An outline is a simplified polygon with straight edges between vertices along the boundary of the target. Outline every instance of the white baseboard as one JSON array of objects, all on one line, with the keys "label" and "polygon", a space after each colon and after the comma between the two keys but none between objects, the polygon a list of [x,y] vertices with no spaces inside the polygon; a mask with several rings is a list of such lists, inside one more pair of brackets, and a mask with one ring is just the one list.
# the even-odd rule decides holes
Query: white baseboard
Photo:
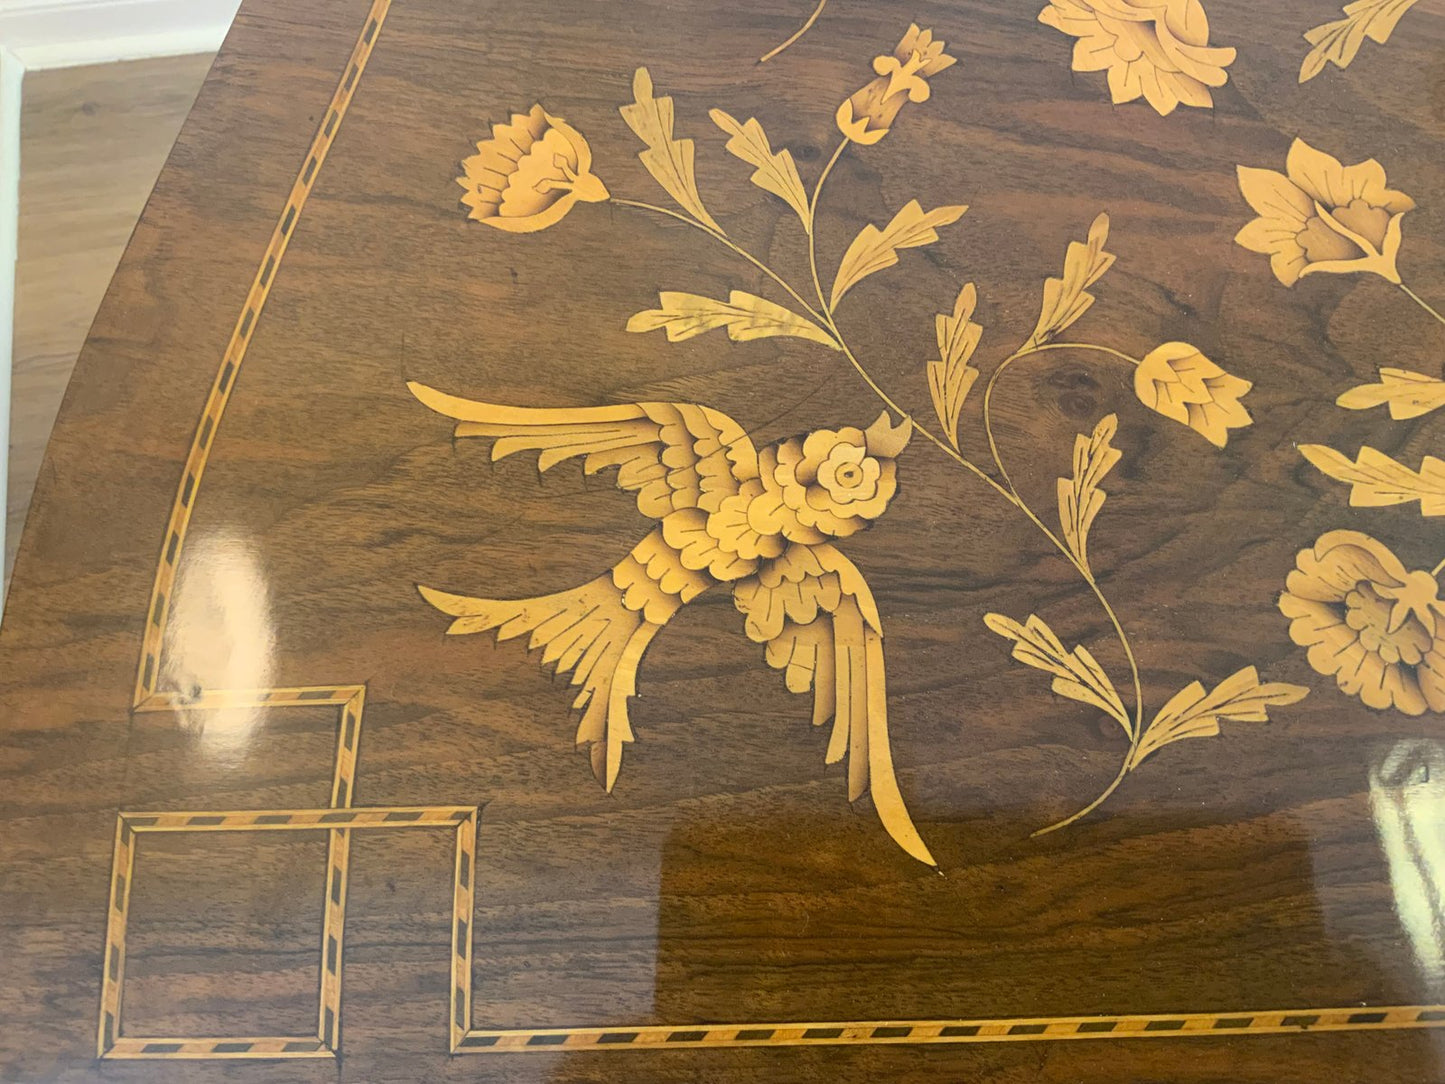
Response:
[{"label": "white baseboard", "polygon": [[[21,135],[21,84],[25,68],[17,58],[0,44],[0,562],[5,551],[6,533],[8,464],[13,350],[15,275],[17,255],[20,139]],[[5,596],[0,592],[0,607]]]},{"label": "white baseboard", "polygon": [[8,50],[28,70],[217,51],[235,14],[240,0],[0,0],[0,46]]}]

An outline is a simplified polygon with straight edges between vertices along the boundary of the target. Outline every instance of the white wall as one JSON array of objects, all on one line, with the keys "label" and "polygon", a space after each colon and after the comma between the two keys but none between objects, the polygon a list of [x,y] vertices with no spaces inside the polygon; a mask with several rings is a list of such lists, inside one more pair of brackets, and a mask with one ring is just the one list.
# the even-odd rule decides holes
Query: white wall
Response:
[{"label": "white wall", "polygon": [[156,57],[215,52],[221,44],[241,0],[0,0],[0,555],[4,552],[6,489],[8,467],[11,376],[13,356],[13,314],[20,164],[20,101],[23,75],[26,71]]},{"label": "white wall", "polygon": [[[9,441],[11,406],[11,380],[18,217],[21,86],[24,68],[18,58],[0,43],[0,556],[5,552]],[[0,608],[5,599],[0,594]]]},{"label": "white wall", "polygon": [[9,50],[28,69],[62,67],[103,62],[214,51],[219,46],[239,4],[239,0],[0,0],[0,45]]}]

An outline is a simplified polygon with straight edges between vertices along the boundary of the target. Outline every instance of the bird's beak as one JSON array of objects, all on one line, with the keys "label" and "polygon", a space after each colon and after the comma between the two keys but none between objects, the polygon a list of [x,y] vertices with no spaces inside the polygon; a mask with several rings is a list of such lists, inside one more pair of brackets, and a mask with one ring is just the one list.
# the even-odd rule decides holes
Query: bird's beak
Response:
[{"label": "bird's beak", "polygon": [[869,454],[880,458],[896,458],[908,444],[912,433],[912,423],[905,418],[897,427],[893,426],[888,412],[884,411],[873,424],[865,430],[865,444]]}]

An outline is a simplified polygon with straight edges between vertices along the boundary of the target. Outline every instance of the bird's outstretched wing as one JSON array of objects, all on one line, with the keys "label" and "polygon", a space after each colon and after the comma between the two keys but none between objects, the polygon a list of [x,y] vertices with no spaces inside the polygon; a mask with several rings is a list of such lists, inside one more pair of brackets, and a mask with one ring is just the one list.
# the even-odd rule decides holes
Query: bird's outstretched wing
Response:
[{"label": "bird's outstretched wing", "polygon": [[494,461],[526,449],[539,452],[539,468],[544,471],[568,458],[583,457],[584,470],[589,474],[611,467],[618,467],[617,486],[636,495],[640,512],[657,520],[672,512],[689,508],[713,513],[725,497],[737,493],[742,482],[758,477],[758,457],[754,445],[738,423],[720,411],[693,404],[645,403],[592,407],[539,409],[505,406],[451,396],[413,381],[407,387],[426,407],[459,421],[454,433],[460,437],[480,436],[496,438],[491,454]]},{"label": "bird's outstretched wing", "polygon": [[779,557],[734,585],[735,606],[745,615],[747,635],[763,645],[769,665],[784,672],[787,688],[798,693],[814,690],[813,725],[834,721],[825,761],[830,764],[848,759],[848,792],[850,803],[870,792],[884,827],[903,849],[922,862],[937,865],[912,822],[897,785],[889,743],[882,631],[876,605],[860,570],[831,544],[792,545]]}]

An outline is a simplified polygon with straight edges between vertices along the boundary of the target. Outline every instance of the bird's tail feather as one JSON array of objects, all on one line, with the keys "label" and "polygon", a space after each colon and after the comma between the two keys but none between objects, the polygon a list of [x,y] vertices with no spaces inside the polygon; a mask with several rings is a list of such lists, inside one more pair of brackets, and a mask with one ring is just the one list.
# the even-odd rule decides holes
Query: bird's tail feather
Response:
[{"label": "bird's tail feather", "polygon": [[542,597],[507,600],[476,598],[419,586],[420,594],[435,608],[456,618],[447,631],[451,636],[494,631],[499,642],[529,633],[528,650],[543,652],[541,662],[562,674],[572,673],[571,684],[580,689],[572,706],[584,712],[576,734],[577,745],[589,744],[594,773],[610,792],[617,779],[624,744],[633,741],[627,701],[636,694],[636,670],[650,641],[682,604],[708,586],[700,575],[685,570],[656,530],[614,569],[577,588]]},{"label": "bird's tail feather", "polygon": [[635,693],[635,670],[643,649],[657,629],[623,604],[622,593],[607,574],[576,589],[542,597],[514,600],[486,599],[452,594],[423,586],[418,589],[429,604],[456,618],[447,631],[454,636],[494,630],[499,642],[530,633],[527,649],[542,652],[541,662],[562,674],[572,673],[571,684],[580,688],[572,706],[584,712],[575,737],[579,745],[592,744],[591,757],[594,772],[610,791],[620,767],[622,745],[633,740],[626,700]]}]

